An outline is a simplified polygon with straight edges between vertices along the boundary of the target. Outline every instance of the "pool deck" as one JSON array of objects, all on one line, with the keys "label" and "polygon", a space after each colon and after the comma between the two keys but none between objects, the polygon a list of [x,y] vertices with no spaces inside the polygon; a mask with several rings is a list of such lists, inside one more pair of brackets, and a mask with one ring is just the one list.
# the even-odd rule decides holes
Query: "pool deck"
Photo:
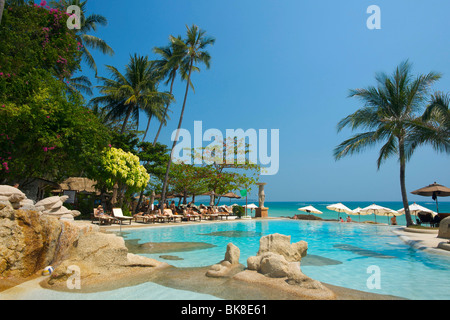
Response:
[{"label": "pool deck", "polygon": [[438,230],[418,230],[404,227],[400,227],[393,231],[397,235],[406,243],[411,246],[417,249],[426,251],[431,253],[448,255],[450,256],[450,239],[438,238]]}]

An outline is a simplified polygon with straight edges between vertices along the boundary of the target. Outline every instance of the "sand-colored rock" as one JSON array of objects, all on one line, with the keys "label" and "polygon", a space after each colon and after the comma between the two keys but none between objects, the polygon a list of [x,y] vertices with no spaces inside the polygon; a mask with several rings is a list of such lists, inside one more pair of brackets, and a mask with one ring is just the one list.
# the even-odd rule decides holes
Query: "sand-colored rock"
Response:
[{"label": "sand-colored rock", "polygon": [[440,222],[439,227],[438,238],[441,238],[450,239],[450,217],[447,217],[441,221]]},{"label": "sand-colored rock", "polygon": [[280,290],[286,290],[295,294],[313,299],[334,299],[334,294],[319,282],[308,277],[301,272],[300,265],[301,258],[306,256],[307,252],[307,243],[303,241],[292,244],[290,242],[290,236],[286,236],[279,234],[274,234],[265,236],[260,239],[260,248],[257,255],[249,257],[247,261],[248,270],[243,273],[236,274],[233,278],[239,280],[271,286]]},{"label": "sand-colored rock", "polygon": [[246,270],[235,275],[232,279],[246,283],[250,286],[259,285],[265,288],[270,289],[275,292],[279,292],[285,294],[289,294],[291,299],[323,300],[332,300],[336,299],[335,293],[321,284],[321,288],[310,288],[309,285],[294,285],[287,282],[286,279],[272,278],[267,277],[255,271]]},{"label": "sand-colored rock", "polygon": [[306,256],[308,247],[306,242],[302,241],[295,243],[291,244],[291,237],[286,235],[278,234],[273,234],[261,237],[260,242],[260,247],[257,255],[262,255],[263,253],[270,252],[277,253],[285,257],[286,260],[290,262],[300,261],[303,256]]},{"label": "sand-colored rock", "polygon": [[225,255],[225,259],[219,263],[212,266],[211,269],[206,272],[206,276],[218,278],[223,277],[229,277],[233,275],[238,272],[242,271],[244,268],[244,266],[240,264],[239,265],[240,249],[232,243],[228,243]]},{"label": "sand-colored rock", "polygon": [[170,266],[166,263],[129,253],[122,238],[112,234],[108,234],[97,232],[89,232],[79,236],[79,238],[73,244],[68,254],[68,258],[61,262],[55,269],[52,275],[47,282],[41,284],[42,286],[58,290],[65,290],[67,280],[73,276],[74,266],[79,272],[80,280],[85,290],[94,287],[111,282],[111,279],[121,279],[129,277],[132,278],[138,274],[145,274],[149,275],[153,272]]}]

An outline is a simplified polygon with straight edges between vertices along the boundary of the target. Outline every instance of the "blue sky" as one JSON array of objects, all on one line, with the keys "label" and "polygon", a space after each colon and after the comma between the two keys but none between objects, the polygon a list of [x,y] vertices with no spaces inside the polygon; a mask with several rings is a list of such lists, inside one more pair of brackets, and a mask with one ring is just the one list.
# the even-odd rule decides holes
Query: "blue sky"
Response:
[{"label": "blue sky", "polygon": [[[216,38],[216,44],[209,49],[212,59],[211,70],[204,69],[193,77],[196,93],[189,93],[183,127],[191,131],[195,120],[203,121],[203,129],[216,128],[224,132],[228,129],[280,129],[280,167],[277,175],[260,177],[266,183],[266,201],[400,201],[399,168],[397,159],[388,160],[378,172],[376,165],[377,148],[336,162],[332,155],[334,147],[351,135],[345,130],[338,134],[336,130],[337,122],[361,106],[357,100],[348,98],[349,89],[365,87],[375,84],[374,76],[378,71],[391,73],[400,62],[409,59],[415,73],[442,72],[443,77],[432,90],[450,91],[450,73],[448,32],[450,28],[450,2],[442,0],[421,1],[415,0],[381,1],[347,0],[343,1],[305,0],[214,1],[210,0],[144,0],[118,1],[92,0],[88,2],[88,11],[106,16],[110,24],[94,33],[105,40],[116,52],[112,58],[93,51],[101,76],[108,76],[103,66],[107,64],[115,66],[121,71],[128,62],[130,54],[136,53],[153,57],[152,47],[167,45],[169,35],[185,35],[186,25],[196,24]],[[426,146],[417,151],[407,166],[407,190],[412,191],[436,181],[450,187],[449,156],[437,153]],[[163,131],[160,141],[169,145],[171,132],[176,128],[184,94],[184,83],[178,82],[173,89],[177,101],[172,107],[171,120]],[[367,9],[371,5],[378,5],[381,10],[381,30],[370,30],[366,27]],[[427,199],[409,194],[409,201],[422,201]],[[155,121],[148,137],[153,140],[157,127]]]}]

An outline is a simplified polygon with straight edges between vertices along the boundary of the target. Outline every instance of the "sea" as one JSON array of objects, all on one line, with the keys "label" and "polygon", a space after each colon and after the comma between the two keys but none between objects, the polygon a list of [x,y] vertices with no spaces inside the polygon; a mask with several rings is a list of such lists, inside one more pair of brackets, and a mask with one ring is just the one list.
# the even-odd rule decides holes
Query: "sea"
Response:
[{"label": "sea", "polygon": [[[321,214],[312,214],[325,220],[337,220],[340,216],[346,221],[348,215],[344,213],[339,213],[328,209],[325,207],[338,202],[328,201],[279,201],[277,202],[265,201],[265,207],[269,208],[268,213],[269,217],[292,217],[297,214],[310,214],[298,210],[299,208],[311,205],[323,213]],[[403,203],[400,201],[381,201],[377,202],[361,201],[341,201],[344,205],[353,210],[359,207],[364,208],[375,203],[376,204],[396,211],[403,208]],[[390,217],[384,216],[377,216],[373,215],[350,215],[353,222],[361,222],[370,221],[374,222],[390,224]],[[414,202],[435,212],[437,211],[435,202],[431,198],[428,200]],[[446,201],[439,201],[439,213],[450,213],[450,202]],[[245,205],[245,200],[225,199],[220,201],[220,205],[230,205],[234,204]],[[397,225],[406,225],[405,215],[397,216]],[[258,205],[258,200],[247,200],[248,205],[253,204]],[[196,202],[197,205],[201,203],[208,205],[208,200]],[[249,215],[254,216],[254,210],[247,209]],[[416,222],[416,217],[412,215],[413,222]]]}]

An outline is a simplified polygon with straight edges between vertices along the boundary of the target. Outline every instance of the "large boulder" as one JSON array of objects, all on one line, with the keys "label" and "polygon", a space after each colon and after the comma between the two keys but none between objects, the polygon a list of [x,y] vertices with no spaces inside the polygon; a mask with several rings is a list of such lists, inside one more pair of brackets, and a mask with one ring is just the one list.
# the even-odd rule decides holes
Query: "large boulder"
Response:
[{"label": "large boulder", "polygon": [[441,221],[440,222],[439,227],[438,238],[441,238],[450,239],[450,217],[447,217]]},{"label": "large boulder", "polygon": [[65,220],[73,220],[73,218],[79,216],[80,212],[76,210],[70,210],[62,205],[70,197],[66,196],[53,196],[44,199],[36,203],[35,206],[37,208],[44,208],[40,211],[45,215],[53,216]]},{"label": "large boulder", "polygon": [[307,242],[303,241],[291,244],[291,237],[286,235],[278,234],[272,234],[260,238],[260,247],[257,255],[261,255],[267,252],[277,253],[283,256],[287,261],[291,262],[300,261],[302,257],[306,256],[308,247]]},{"label": "large boulder", "polygon": [[9,202],[15,210],[16,209],[20,207],[20,202],[26,199],[27,199],[25,194],[21,191],[18,188],[7,185],[0,185],[0,202]]},{"label": "large boulder", "polygon": [[228,243],[225,255],[225,259],[219,263],[214,265],[207,271],[206,276],[211,277],[219,278],[224,277],[229,277],[239,271],[243,270],[243,265],[239,265],[240,249],[232,243]]},{"label": "large boulder", "polygon": [[[276,278],[292,286],[294,286],[299,290],[311,290],[306,294],[314,296],[317,294],[324,297],[333,298],[334,294],[325,287],[319,282],[312,279],[303,274],[300,268],[300,264],[301,258],[306,256],[307,252],[307,243],[302,241],[292,244],[290,242],[290,236],[278,234],[271,234],[260,239],[260,248],[256,256],[252,256],[247,259],[247,270],[245,275],[236,275],[240,279],[246,279],[246,281],[254,281],[258,283],[266,283],[262,278],[251,274],[252,271],[265,276],[267,278]],[[268,281],[267,283],[273,283],[273,280]],[[281,281],[278,285],[282,286]]]},{"label": "large boulder", "polygon": [[0,276],[28,277],[43,269],[51,263],[63,258],[67,255],[67,248],[66,243],[71,244],[76,238],[80,232],[80,226],[71,224],[67,224],[49,216],[45,216],[35,211],[14,210],[10,204],[0,203],[0,237],[2,240],[0,243]]}]

